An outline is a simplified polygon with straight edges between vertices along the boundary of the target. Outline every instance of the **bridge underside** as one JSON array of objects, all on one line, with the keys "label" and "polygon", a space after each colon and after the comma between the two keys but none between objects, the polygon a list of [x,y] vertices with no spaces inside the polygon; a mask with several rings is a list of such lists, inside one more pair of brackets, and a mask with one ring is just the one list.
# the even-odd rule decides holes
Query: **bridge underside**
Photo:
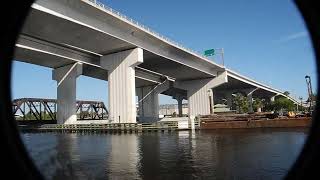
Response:
[{"label": "bridge underside", "polygon": [[[83,62],[81,75],[98,79],[108,81],[108,75],[110,70],[101,66],[101,55],[94,54],[73,49],[50,44],[41,40],[32,38],[25,36],[21,36],[16,46],[15,59],[19,61],[56,69],[63,67],[72,65],[76,63]],[[182,99],[190,100],[190,95],[188,95],[188,88],[183,88],[173,85],[177,82],[186,83],[192,81],[190,77],[186,80],[180,80],[150,70],[149,65],[143,66],[143,62],[137,66],[135,66],[135,81],[136,94],[139,98],[139,100],[143,99],[139,105],[139,106],[145,106],[143,113],[140,109],[138,112],[138,117],[148,117],[143,119],[143,121],[150,122],[159,120],[159,115],[158,94],[162,94],[170,96],[178,101],[182,109]],[[277,94],[250,84],[227,75],[227,83],[223,83],[218,86],[213,87],[212,103],[215,104],[225,103],[223,99],[231,101],[230,95],[237,93],[241,93],[248,97],[249,92],[253,92],[251,98],[269,99]],[[155,93],[147,94],[150,92],[156,87],[162,84],[165,80],[169,81],[165,87]],[[145,91],[144,94],[150,97],[139,96],[140,91]],[[155,65],[154,70],[161,66],[161,63]],[[149,54],[143,51],[143,58],[145,58],[145,54]],[[193,75],[192,73],[184,72],[184,74]],[[213,109],[207,113],[213,113],[215,109]],[[200,79],[209,79],[204,76]],[[233,105],[227,102],[230,108]],[[204,98],[205,102],[209,98]],[[189,71],[187,67],[185,71]]]},{"label": "bridge underside", "polygon": [[[142,121],[157,121],[159,116],[159,104],[158,95],[163,94],[171,96],[178,101],[180,116],[183,98],[188,100],[189,118],[199,115],[213,114],[214,97],[218,97],[219,92],[230,92],[229,96],[235,90],[245,91],[248,96],[268,96],[273,94],[266,89],[256,86],[229,75],[226,69],[192,52],[174,44],[119,17],[117,15],[97,7],[89,2],[74,0],[64,0],[56,1],[38,0],[32,7],[16,46],[15,60],[52,68],[52,79],[57,82],[57,116],[60,123],[67,123],[71,124],[76,122],[77,103],[76,98],[76,79],[81,75],[103,80],[109,82],[109,118],[116,122],[135,123],[137,114]],[[139,109],[136,113],[136,96],[138,96]]]},{"label": "bridge underside", "polygon": [[217,93],[223,94],[230,93],[234,94],[239,93],[246,95],[250,92],[253,91],[252,95],[253,95],[254,98],[259,98],[264,99],[269,98],[269,99],[273,96],[277,95],[278,94],[261,88],[258,88],[257,86],[246,83],[240,80],[234,78],[230,76],[228,76],[228,83],[223,84],[213,90]]},{"label": "bridge underside", "polygon": [[[64,17],[64,14],[60,14],[50,13],[50,10],[38,5],[33,7],[25,23],[25,25],[22,31],[22,35],[28,36],[46,42],[54,42],[52,44],[86,54],[95,55],[102,56],[132,49],[139,47],[134,39],[138,39],[142,36],[136,27],[126,26],[113,21],[112,17],[106,16],[103,24],[99,27],[101,22],[95,22],[91,18],[89,22],[85,23],[81,23],[74,19],[68,19],[72,14]],[[170,53],[172,51],[171,46],[165,47],[157,42],[151,42],[150,47],[154,47],[157,49],[166,49],[161,54],[148,49],[149,45],[141,48],[144,49],[144,58],[143,63],[138,66],[162,74],[173,77],[178,80],[205,78],[213,77],[217,71],[223,71],[223,68],[213,66],[210,64],[209,69],[205,71],[194,67],[197,67],[197,63],[188,63],[189,58],[185,58],[183,61],[179,61],[174,58],[171,58]],[[149,34],[147,37],[143,36],[142,43],[152,40]],[[96,64],[95,60],[88,60],[88,58],[83,58],[82,60],[87,62]],[[62,4],[54,3],[49,5],[54,8],[57,8]],[[89,24],[90,22],[95,23],[97,27],[93,27]],[[101,16],[105,12],[100,12],[99,16]],[[83,22],[87,21],[83,16]],[[42,22],[51,22],[45,24]],[[43,3],[39,0],[39,4]],[[55,65],[59,66],[59,64],[52,64]],[[57,11],[60,9],[54,9]],[[118,34],[122,37],[121,39]]]}]

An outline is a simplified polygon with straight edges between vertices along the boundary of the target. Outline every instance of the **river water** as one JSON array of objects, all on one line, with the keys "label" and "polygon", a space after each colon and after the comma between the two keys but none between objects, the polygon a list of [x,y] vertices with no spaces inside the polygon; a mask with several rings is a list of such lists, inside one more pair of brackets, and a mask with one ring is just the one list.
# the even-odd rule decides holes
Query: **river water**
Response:
[{"label": "river water", "polygon": [[22,138],[32,158],[43,175],[49,179],[173,179],[281,179],[293,163],[302,147],[307,134],[307,129],[261,129],[235,130],[183,131],[167,133],[154,132],[135,134],[63,133],[21,133]]}]

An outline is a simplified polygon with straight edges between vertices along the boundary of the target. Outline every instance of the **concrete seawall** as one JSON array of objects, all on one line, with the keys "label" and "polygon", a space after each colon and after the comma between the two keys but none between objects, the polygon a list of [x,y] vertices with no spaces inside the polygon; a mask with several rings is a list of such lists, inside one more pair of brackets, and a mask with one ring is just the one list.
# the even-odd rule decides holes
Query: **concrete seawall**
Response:
[{"label": "concrete seawall", "polygon": [[222,129],[243,128],[267,128],[271,127],[278,128],[301,127],[309,127],[311,124],[311,117],[304,117],[300,118],[293,118],[279,119],[261,120],[241,121],[231,121],[219,122],[207,120],[202,120],[200,124],[200,129]]}]

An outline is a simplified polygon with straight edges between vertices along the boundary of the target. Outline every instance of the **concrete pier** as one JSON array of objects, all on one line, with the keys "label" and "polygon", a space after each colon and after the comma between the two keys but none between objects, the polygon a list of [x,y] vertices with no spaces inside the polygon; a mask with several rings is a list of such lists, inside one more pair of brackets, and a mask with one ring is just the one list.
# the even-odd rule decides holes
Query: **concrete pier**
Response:
[{"label": "concrete pier", "polygon": [[78,63],[74,63],[76,64],[73,64],[54,69],[52,75],[52,79],[57,81],[57,123],[60,124],[71,124],[76,123],[77,119],[76,110],[77,112],[76,105],[76,80],[78,76],[82,74],[82,64]]},{"label": "concrete pier", "polygon": [[109,91],[109,109],[110,117],[114,122],[129,123],[136,123],[136,117],[135,88],[135,67],[143,62],[143,50],[140,48],[134,48],[136,49],[124,51],[112,54],[101,57],[101,66],[107,70],[108,70]]},{"label": "concrete pier", "polygon": [[189,111],[188,115],[189,117],[193,116],[210,114],[210,101],[213,102],[212,97],[212,91],[211,89],[216,87],[227,82],[228,82],[227,77],[227,72],[223,72],[215,78],[211,79],[197,80],[178,82],[174,85],[179,88],[187,90],[188,104]]},{"label": "concrete pier", "polygon": [[183,99],[181,96],[178,96],[176,99],[178,103],[178,113],[179,117],[182,117],[183,113],[182,105]]}]

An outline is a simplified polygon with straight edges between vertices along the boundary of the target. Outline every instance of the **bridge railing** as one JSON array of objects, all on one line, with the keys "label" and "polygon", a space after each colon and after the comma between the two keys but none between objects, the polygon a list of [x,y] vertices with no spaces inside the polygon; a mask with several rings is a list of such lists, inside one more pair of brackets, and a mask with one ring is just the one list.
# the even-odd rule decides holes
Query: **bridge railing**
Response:
[{"label": "bridge railing", "polygon": [[123,20],[128,21],[135,25],[151,34],[160,39],[168,42],[172,44],[181,49],[200,57],[209,61],[213,61],[209,59],[206,56],[201,53],[190,48],[188,48],[177,42],[172,40],[169,38],[164,36],[148,27],[129,17],[115,10],[110,7],[106,6],[105,4],[100,2],[96,0],[84,0],[94,5],[95,7],[100,8],[101,8],[109,13],[113,14],[114,15]]}]

